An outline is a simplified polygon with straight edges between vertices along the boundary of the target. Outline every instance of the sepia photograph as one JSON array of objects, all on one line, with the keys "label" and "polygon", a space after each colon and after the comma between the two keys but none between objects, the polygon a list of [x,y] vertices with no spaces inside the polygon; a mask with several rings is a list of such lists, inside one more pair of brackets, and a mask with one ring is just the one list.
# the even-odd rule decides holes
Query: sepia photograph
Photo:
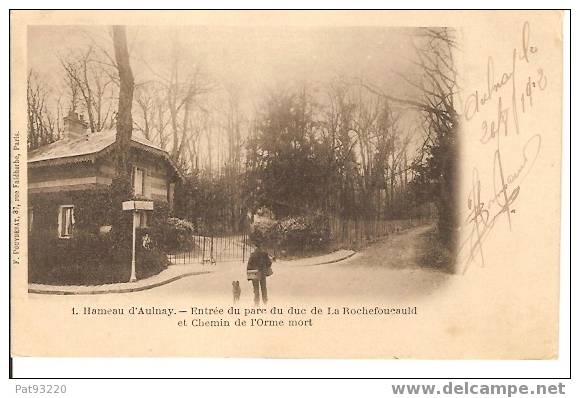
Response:
[{"label": "sepia photograph", "polygon": [[[33,26],[28,28],[27,130],[28,216],[28,279],[31,292],[93,293],[143,288],[194,274],[199,274],[148,292],[191,291],[193,295],[230,294],[232,300],[268,304],[268,281],[273,281],[272,297],[348,295],[378,296],[412,294],[409,289],[396,288],[414,272],[411,289],[420,294],[437,289],[455,270],[457,218],[456,193],[459,120],[455,105],[459,79],[454,57],[460,45],[457,30],[451,27],[414,28],[256,29],[176,27],[133,27]],[[386,279],[389,286],[372,284],[377,277]]]},{"label": "sepia photograph", "polygon": [[[12,279],[14,354],[26,356],[189,356],[198,357],[442,359],[558,359],[558,326],[562,72],[561,14],[557,12],[421,12],[239,11],[223,12],[21,11],[12,13],[12,166],[19,178],[13,200],[13,242]],[[25,326],[41,319],[46,327],[33,333]]]}]

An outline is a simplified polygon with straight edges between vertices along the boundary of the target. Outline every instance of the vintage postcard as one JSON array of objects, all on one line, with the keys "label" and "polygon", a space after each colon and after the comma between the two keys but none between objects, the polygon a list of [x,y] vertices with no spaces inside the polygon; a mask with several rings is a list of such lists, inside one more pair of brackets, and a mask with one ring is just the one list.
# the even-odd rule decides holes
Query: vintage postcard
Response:
[{"label": "vintage postcard", "polygon": [[562,13],[553,11],[15,11],[11,12],[11,344],[13,356],[86,357],[143,356],[301,358],[460,359],[556,359],[559,355],[559,274],[562,114]]}]

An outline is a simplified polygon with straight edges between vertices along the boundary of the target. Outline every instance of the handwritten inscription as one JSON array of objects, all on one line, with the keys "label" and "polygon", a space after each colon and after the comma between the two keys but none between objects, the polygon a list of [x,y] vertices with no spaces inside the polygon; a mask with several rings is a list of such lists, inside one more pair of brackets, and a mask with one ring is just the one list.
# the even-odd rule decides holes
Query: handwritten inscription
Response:
[{"label": "handwritten inscription", "polygon": [[548,83],[545,71],[540,66],[536,69],[535,73],[524,78],[525,86],[524,90],[518,91],[518,67],[520,63],[529,64],[538,56],[539,50],[537,46],[530,44],[530,27],[529,23],[525,22],[522,29],[521,45],[513,49],[511,53],[511,66],[509,70],[497,72],[495,67],[496,59],[492,56],[487,57],[486,74],[486,88],[473,91],[467,97],[463,109],[463,115],[466,121],[471,121],[474,117],[485,109],[495,107],[496,111],[493,119],[486,119],[481,122],[481,143],[486,144],[502,133],[507,137],[511,130],[515,130],[516,134],[520,134],[519,120],[520,112],[525,113],[533,106],[533,99],[537,91],[542,91],[546,89]]},{"label": "handwritten inscription", "polygon": [[467,204],[469,211],[467,216],[463,223],[467,228],[467,233],[460,246],[459,252],[467,252],[463,271],[467,270],[467,265],[473,261],[478,261],[481,265],[485,264],[483,243],[492,231],[497,222],[502,216],[506,217],[511,231],[511,216],[516,213],[514,206],[521,190],[521,185],[533,167],[539,154],[541,146],[541,134],[535,134],[527,141],[523,149],[519,166],[511,172],[506,172],[502,162],[501,153],[498,149],[494,152],[493,167],[493,195],[486,200],[482,200],[482,185],[477,167],[473,169],[471,187],[468,197]]},{"label": "handwritten inscription", "polygon": [[[462,238],[459,248],[459,255],[465,273],[470,263],[485,264],[485,256],[484,243],[494,229],[500,219],[505,219],[509,232],[513,227],[513,218],[517,213],[517,202],[522,191],[522,184],[534,166],[541,150],[542,135],[534,131],[531,136],[521,128],[521,122],[534,106],[534,99],[548,87],[548,77],[544,69],[536,65],[541,57],[540,48],[531,41],[531,29],[528,21],[522,25],[520,44],[509,53],[510,69],[501,71],[496,70],[496,60],[492,55],[487,58],[485,81],[485,87],[472,92],[467,96],[463,106],[463,118],[466,123],[475,123],[479,119],[481,123],[479,141],[484,147],[493,141],[496,147],[491,160],[492,182],[482,182],[478,168],[473,167],[469,192],[465,202],[467,209],[462,225]],[[515,139],[520,136],[524,137],[519,163],[514,169],[506,170],[504,162],[500,137],[511,137]]]}]

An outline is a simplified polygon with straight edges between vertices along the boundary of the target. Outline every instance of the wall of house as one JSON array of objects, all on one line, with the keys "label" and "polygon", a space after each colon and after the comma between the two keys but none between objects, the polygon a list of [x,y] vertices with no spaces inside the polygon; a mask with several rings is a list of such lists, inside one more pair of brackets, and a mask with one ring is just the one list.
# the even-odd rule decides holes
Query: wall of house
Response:
[{"label": "wall of house", "polygon": [[[133,165],[146,171],[144,193],[140,198],[167,202],[169,185],[171,182],[171,173],[165,160],[134,150],[131,154],[130,160]],[[97,165],[98,177],[102,180],[111,180],[115,174],[115,166],[112,158],[108,157],[98,161]]]},{"label": "wall of house", "polygon": [[[65,205],[75,205],[75,229],[96,232],[103,226],[111,224],[111,200],[108,188],[116,173],[113,157],[109,155],[93,162],[85,162],[66,165],[28,169],[28,184],[29,204],[32,208],[33,220],[33,229],[36,233],[55,238],[58,234],[58,217],[59,207]],[[140,151],[134,150],[131,154],[130,160],[134,165],[146,171],[144,195],[136,198],[155,201],[167,204],[172,172],[164,159]]]},{"label": "wall of house", "polygon": [[80,162],[78,163],[38,168],[28,168],[28,190],[29,194],[40,193],[91,189],[100,186],[110,185],[111,179],[98,174],[96,166],[91,162]]},{"label": "wall of house", "polygon": [[[93,162],[82,162],[58,166],[36,167],[28,168],[28,190],[29,194],[92,189],[110,185],[115,174],[115,166],[111,155]],[[167,202],[169,186],[172,173],[168,168],[166,161],[160,158],[134,151],[131,155],[131,162],[137,167],[146,170],[144,199],[149,199]]]},{"label": "wall of house", "polygon": [[38,168],[33,167],[28,169],[28,203],[32,213],[32,232],[41,239],[58,237],[58,218],[60,206],[71,205],[75,206],[75,228],[82,229],[97,229],[99,225],[104,225],[108,223],[107,208],[109,204],[107,188],[113,180],[98,173],[98,166],[90,161],[71,164]]},{"label": "wall of house", "polygon": [[110,225],[112,220],[111,205],[112,207],[109,190],[104,187],[100,189],[74,190],[67,191],[35,193],[29,194],[28,199],[29,208],[32,212],[32,235],[41,237],[54,238],[58,237],[58,218],[60,206],[66,206],[70,205],[74,206],[75,230],[84,230],[97,233],[99,228],[104,225]]}]

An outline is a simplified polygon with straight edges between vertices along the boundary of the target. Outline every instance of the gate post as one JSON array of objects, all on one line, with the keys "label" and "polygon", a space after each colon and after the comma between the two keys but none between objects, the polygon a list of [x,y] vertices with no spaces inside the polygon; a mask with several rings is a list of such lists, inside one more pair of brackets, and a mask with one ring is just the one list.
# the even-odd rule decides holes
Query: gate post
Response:
[{"label": "gate post", "polygon": [[246,234],[243,235],[242,246],[242,263],[246,262],[245,261],[245,257],[246,243]]}]

